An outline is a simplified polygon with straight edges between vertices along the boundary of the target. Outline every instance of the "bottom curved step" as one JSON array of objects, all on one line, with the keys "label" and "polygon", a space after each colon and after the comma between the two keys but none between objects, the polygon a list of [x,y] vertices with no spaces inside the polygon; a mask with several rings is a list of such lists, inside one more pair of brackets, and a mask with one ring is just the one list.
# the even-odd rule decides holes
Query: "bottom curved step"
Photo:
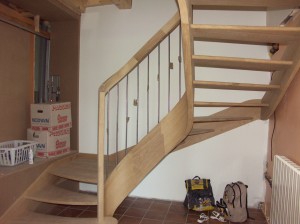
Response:
[{"label": "bottom curved step", "polygon": [[55,204],[76,205],[97,205],[97,197],[96,195],[88,194],[61,187],[58,185],[50,185],[45,187],[29,193],[24,196],[28,199],[34,200],[36,201]]},{"label": "bottom curved step", "polygon": [[[29,212],[21,216],[14,218],[11,220],[5,223],[6,224],[56,224],[99,224],[97,218],[78,218],[64,217],[48,215],[37,213],[31,212]],[[119,222],[114,218],[110,217],[106,217],[103,224],[116,224]]]}]

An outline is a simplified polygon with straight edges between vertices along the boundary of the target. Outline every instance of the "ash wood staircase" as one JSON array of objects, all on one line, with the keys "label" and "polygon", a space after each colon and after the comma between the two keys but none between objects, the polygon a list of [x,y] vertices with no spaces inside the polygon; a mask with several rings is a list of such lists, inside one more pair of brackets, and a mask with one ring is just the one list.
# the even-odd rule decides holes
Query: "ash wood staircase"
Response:
[{"label": "ash wood staircase", "polygon": [[[199,9],[210,9],[221,10],[225,9],[262,10],[269,8],[294,8],[300,5],[299,1],[259,0],[244,1],[240,0],[178,0],[180,15],[176,14],[154,37],[115,74],[102,85],[99,91],[99,124],[98,155],[87,155],[77,154],[61,160],[50,166],[0,219],[0,223],[11,223],[15,224],[32,223],[99,223],[107,224],[118,223],[112,216],[116,209],[127,196],[160,161],[171,152],[192,145],[258,119],[266,120],[272,115],[300,66],[300,50],[298,45],[300,37],[300,17],[298,13],[283,27],[229,26],[193,24],[193,11]],[[113,88],[131,72],[164,39],[179,25],[181,20],[182,37],[184,61],[185,91],[177,104],[152,130],[135,145],[127,149],[108,156],[104,155],[105,147],[106,104],[106,98],[109,92]],[[260,44],[280,43],[280,49],[270,60],[200,55],[194,53],[194,42],[199,40],[245,44]],[[195,80],[195,67],[206,67],[260,71],[269,71],[273,73],[272,79],[268,85],[264,84]],[[262,91],[266,94],[260,99],[252,99],[245,102],[231,102],[229,98],[227,102],[214,102],[194,101],[194,89],[234,90],[239,91]],[[94,205],[98,205],[98,219],[72,218],[53,216],[42,214],[37,211],[41,204]],[[206,116],[194,117],[194,108],[225,107],[222,111]],[[98,188],[98,196],[80,192],[78,182],[97,184]],[[104,172],[106,163],[118,160],[109,170],[109,174]]]}]

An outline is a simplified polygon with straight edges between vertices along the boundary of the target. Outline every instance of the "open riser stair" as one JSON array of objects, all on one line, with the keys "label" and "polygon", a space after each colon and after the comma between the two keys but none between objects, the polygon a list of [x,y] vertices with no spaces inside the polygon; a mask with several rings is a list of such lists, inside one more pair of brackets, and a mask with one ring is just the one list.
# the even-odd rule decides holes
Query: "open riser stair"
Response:
[{"label": "open riser stair", "polygon": [[[267,120],[273,113],[300,67],[300,13],[296,11],[285,25],[276,27],[240,25],[200,24],[193,21],[199,10],[212,10],[216,13],[223,10],[242,10],[293,9],[300,5],[298,1],[268,0],[178,0],[179,11],[118,71],[102,84],[99,90],[98,155],[75,154],[60,160],[52,165],[33,183],[7,212],[1,217],[0,222],[16,224],[33,223],[88,223],[113,224],[118,222],[113,217],[115,210],[136,186],[170,153],[187,147],[257,120]],[[222,55],[207,55],[197,51],[197,44],[202,41],[206,42],[268,46],[273,43],[279,44],[279,49],[270,59],[262,58],[237,57]],[[201,68],[231,69],[240,71],[265,72],[270,78],[270,83],[244,83],[239,80],[210,80],[202,79]],[[79,205],[98,205],[98,218],[71,218],[48,215],[39,212],[40,206],[48,204]],[[197,91],[212,91],[234,91],[238,94],[245,91],[262,93],[260,98],[238,101],[224,95],[222,101],[206,100],[199,100]],[[97,185],[97,194],[86,193],[80,190],[80,183]],[[171,50],[171,40],[174,36],[179,47]],[[164,56],[168,59],[167,69],[162,68],[161,61]],[[209,114],[197,115],[206,109],[219,109]],[[157,105],[150,104],[153,96],[158,100]],[[152,87],[151,80],[156,80],[156,84]],[[155,114],[149,107],[155,108]],[[156,70],[153,76],[151,70]]]}]

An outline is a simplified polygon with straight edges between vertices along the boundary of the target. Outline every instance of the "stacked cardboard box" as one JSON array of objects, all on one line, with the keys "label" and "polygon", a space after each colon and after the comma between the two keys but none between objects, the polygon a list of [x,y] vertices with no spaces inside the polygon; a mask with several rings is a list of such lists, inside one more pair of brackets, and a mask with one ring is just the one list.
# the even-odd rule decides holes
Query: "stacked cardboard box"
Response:
[{"label": "stacked cardboard box", "polygon": [[44,158],[56,156],[64,154],[70,151],[70,128],[72,127],[71,110],[71,102],[63,102],[65,103],[41,104],[31,104],[31,127],[27,131],[27,139],[38,142],[36,156]]}]

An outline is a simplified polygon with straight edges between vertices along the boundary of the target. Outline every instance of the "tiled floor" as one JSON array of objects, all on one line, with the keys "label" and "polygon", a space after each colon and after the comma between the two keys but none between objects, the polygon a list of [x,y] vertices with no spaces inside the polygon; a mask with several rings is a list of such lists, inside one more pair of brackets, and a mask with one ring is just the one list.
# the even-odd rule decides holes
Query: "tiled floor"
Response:
[{"label": "tiled floor", "polygon": [[[189,211],[184,207],[182,202],[167,201],[151,199],[135,198],[126,198],[116,211],[114,217],[118,219],[120,224],[196,224],[199,216],[199,213],[193,211]],[[97,217],[96,206],[52,206],[51,208],[47,207],[47,213],[49,214],[70,217]],[[249,209],[251,219],[244,223],[247,224],[267,224],[267,223],[261,211],[256,209]],[[211,224],[216,224],[221,222],[214,220],[210,219],[204,223]],[[44,208],[39,208],[42,210]]]}]

